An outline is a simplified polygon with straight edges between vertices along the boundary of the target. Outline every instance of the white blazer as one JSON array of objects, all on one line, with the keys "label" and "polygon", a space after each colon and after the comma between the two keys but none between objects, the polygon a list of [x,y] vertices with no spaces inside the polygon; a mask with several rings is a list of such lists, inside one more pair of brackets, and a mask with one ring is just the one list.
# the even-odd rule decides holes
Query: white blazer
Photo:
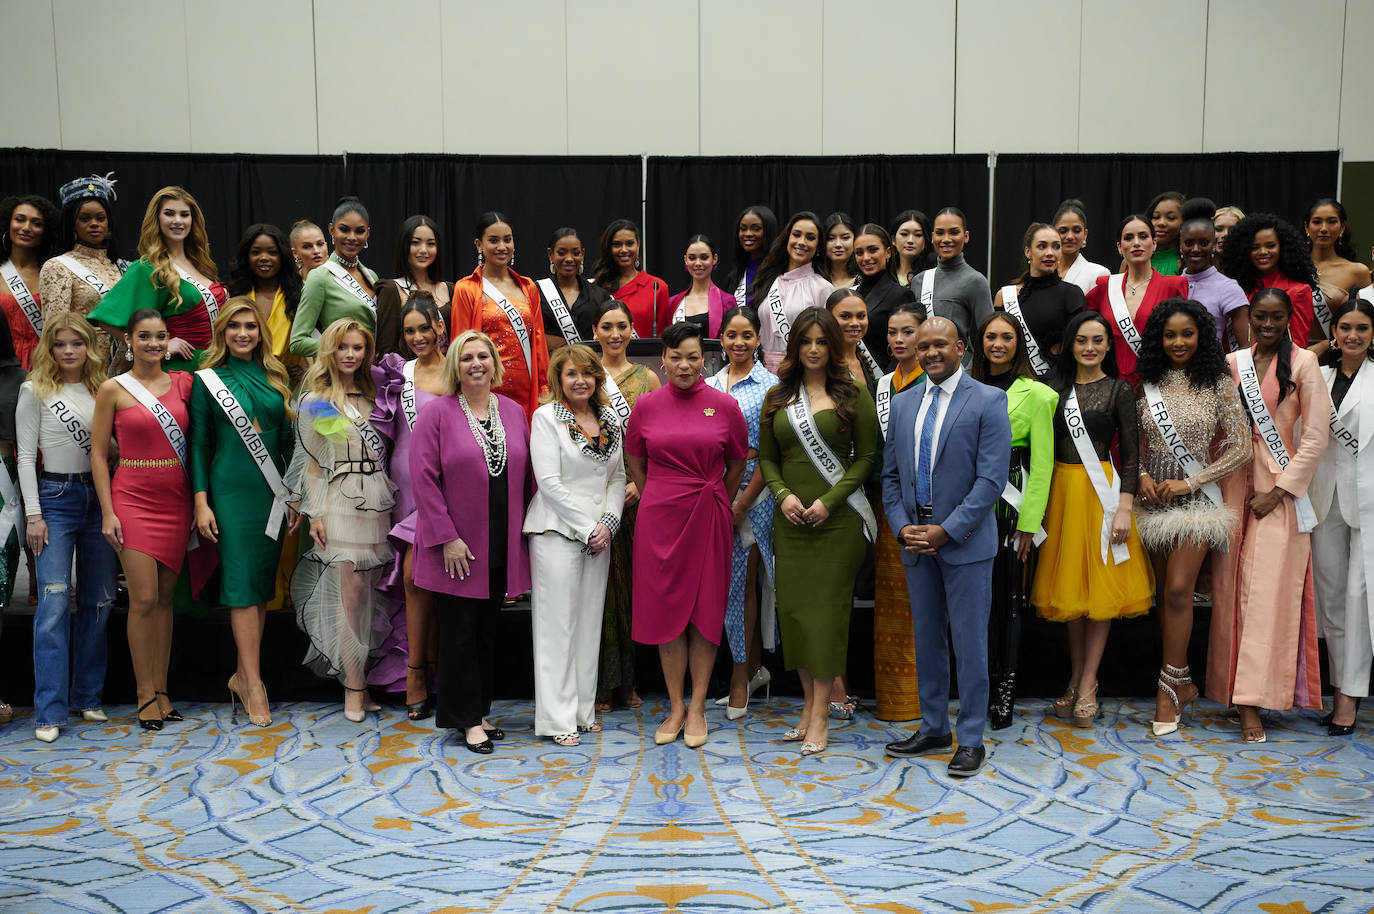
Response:
[{"label": "white blazer", "polygon": [[562,404],[549,403],[538,408],[532,417],[529,450],[531,464],[538,488],[524,518],[523,533],[528,534],[555,532],[579,542],[586,543],[597,523],[605,523],[615,533],[624,504],[626,478],[623,455],[623,432],[612,414],[610,425],[615,427],[617,438],[607,459],[603,461],[583,451],[581,444],[574,441],[565,421],[560,419],[556,411]]},{"label": "white blazer", "polygon": [[[1335,502],[1339,504],[1340,516],[1351,529],[1360,529],[1357,487],[1357,461],[1346,448],[1333,439],[1326,449],[1309,485],[1308,494],[1319,522],[1325,518]],[[1366,359],[1357,373],[1337,413],[1342,425],[1358,440],[1361,451],[1370,446],[1370,440],[1374,435],[1374,363]],[[1329,392],[1333,385],[1338,370],[1337,366],[1322,366],[1321,371]]]}]

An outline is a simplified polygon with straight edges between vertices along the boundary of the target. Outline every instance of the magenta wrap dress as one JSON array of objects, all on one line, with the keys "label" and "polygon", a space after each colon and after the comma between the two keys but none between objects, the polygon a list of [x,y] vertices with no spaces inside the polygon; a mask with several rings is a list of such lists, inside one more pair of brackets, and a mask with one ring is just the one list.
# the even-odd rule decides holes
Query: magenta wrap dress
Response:
[{"label": "magenta wrap dress", "polygon": [[676,640],[691,622],[705,638],[719,645],[728,591],[733,532],[730,497],[723,482],[727,461],[747,458],[748,428],[735,399],[700,380],[686,392],[670,384],[639,397],[628,421],[624,448],[627,456],[648,459],[647,478],[638,508],[637,535],[634,542],[632,638],[641,644],[662,644]]},{"label": "magenta wrap dress", "polygon": [[[389,534],[394,553],[393,562],[377,588],[391,598],[392,612],[388,624],[389,632],[381,649],[381,657],[368,673],[368,684],[381,687],[387,691],[404,690],[409,653],[404,600],[404,562],[406,550],[415,542],[416,515],[409,463],[411,429],[402,401],[406,360],[397,353],[388,353],[372,370],[377,389],[375,408],[370,417],[371,425],[390,442],[389,475],[397,488],[392,515],[394,524]],[[417,417],[422,407],[437,396],[417,387],[415,391],[415,410]]]}]

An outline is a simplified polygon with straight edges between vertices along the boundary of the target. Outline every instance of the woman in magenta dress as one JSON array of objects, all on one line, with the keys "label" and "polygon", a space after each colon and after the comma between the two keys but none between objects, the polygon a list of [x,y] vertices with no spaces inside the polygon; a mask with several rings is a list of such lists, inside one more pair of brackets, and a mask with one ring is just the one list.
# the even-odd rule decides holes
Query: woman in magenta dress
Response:
[{"label": "woman in magenta dress", "polygon": [[[663,332],[663,364],[670,383],[639,398],[628,422],[625,443],[629,472],[641,494],[638,521],[641,534],[634,542],[634,607],[631,632],[636,642],[658,645],[670,702],[670,714],[654,734],[656,744],[670,743],[681,733],[690,749],[706,742],[705,702],[708,682],[721,636],[728,590],[733,529],[730,493],[737,492],[746,464],[749,437],[746,422],[734,398],[707,385],[702,377],[701,327],[680,321]],[[683,702],[683,678],[690,665],[692,685],[691,708]]]},{"label": "woman in magenta dress", "polygon": [[[92,477],[102,509],[104,534],[118,553],[129,588],[128,639],[137,691],[139,724],[146,730],[161,730],[164,721],[182,721],[167,697],[167,675],[170,659],[173,591],[186,554],[192,522],[192,502],[186,464],[192,374],[180,371],[164,372],[163,363],[171,337],[161,313],[145,307],[130,314],[124,335],[125,351],[132,364],[128,371],[105,382],[98,390],[92,424]],[[120,445],[118,467],[111,482],[108,466],[112,436]]]}]

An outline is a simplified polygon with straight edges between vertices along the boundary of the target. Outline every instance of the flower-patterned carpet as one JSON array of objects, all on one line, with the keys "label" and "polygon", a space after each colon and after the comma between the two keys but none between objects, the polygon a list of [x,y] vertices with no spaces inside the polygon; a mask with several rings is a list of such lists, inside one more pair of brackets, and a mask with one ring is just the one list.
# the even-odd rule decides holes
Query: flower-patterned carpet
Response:
[{"label": "flower-patterned carpet", "polygon": [[502,702],[492,717],[508,734],[490,757],[469,753],[451,738],[392,709],[353,725],[335,704],[279,703],[266,730],[234,722],[226,705],[183,705],[187,720],[150,735],[136,728],[129,707],[113,708],[110,725],[73,725],[52,745],[35,742],[26,712],[0,731],[0,911],[697,912],[767,911],[926,914],[941,912],[1369,912],[1374,905],[1374,716],[1366,711],[1354,738],[1329,738],[1311,711],[1270,716],[1267,744],[1244,746],[1224,710],[1209,704],[1178,733],[1158,740],[1149,733],[1150,702],[1108,702],[1096,729],[1076,729],[1050,716],[1045,701],[1023,701],[1012,728],[988,737],[989,763],[979,776],[961,782],[945,776],[949,753],[917,761],[884,758],[882,745],[905,731],[865,714],[833,726],[829,750],[809,759],[780,739],[799,703],[777,697],[734,724],[711,705],[711,739],[701,751],[651,742],[662,704],[604,715],[605,731],[568,750],[533,736],[529,702]]}]

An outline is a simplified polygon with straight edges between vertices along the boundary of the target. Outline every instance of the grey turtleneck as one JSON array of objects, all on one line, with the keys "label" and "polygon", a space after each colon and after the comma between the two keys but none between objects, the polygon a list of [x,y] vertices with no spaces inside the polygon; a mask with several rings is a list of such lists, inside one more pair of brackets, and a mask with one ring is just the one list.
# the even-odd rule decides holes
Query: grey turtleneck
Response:
[{"label": "grey turtleneck", "polygon": [[[969,266],[962,253],[938,263],[935,269],[935,280],[932,307],[928,309],[928,315],[944,317],[955,323],[967,349],[975,345],[970,336],[981,322],[993,313],[992,296],[987,278]],[[924,292],[925,274],[921,273],[912,279],[911,286],[917,301],[921,301]]]}]

